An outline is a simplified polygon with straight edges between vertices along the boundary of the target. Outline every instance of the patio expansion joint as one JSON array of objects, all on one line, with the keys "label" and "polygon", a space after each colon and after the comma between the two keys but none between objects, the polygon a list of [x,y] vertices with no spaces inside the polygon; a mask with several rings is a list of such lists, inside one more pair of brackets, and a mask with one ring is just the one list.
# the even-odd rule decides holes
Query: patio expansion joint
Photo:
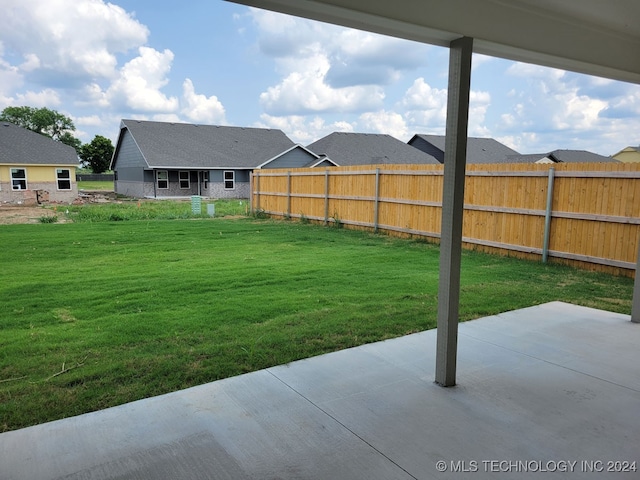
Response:
[{"label": "patio expansion joint", "polygon": [[418,480],[418,479],[403,467],[379,449],[377,448],[368,441],[337,418],[306,396],[297,390],[279,377],[268,368],[267,372],[280,382],[315,408],[335,422],[354,436],[373,450],[405,473],[411,478]]},{"label": "patio expansion joint", "polygon": [[537,356],[525,353],[519,350],[513,349],[497,343],[491,342],[481,338],[475,337],[466,333],[459,333],[459,336],[464,336],[471,339],[506,350],[513,353],[537,360],[541,362],[573,372],[582,375],[628,390],[633,392],[640,393],[640,390],[631,387],[627,385],[620,384],[592,374],[554,362],[545,359]]}]

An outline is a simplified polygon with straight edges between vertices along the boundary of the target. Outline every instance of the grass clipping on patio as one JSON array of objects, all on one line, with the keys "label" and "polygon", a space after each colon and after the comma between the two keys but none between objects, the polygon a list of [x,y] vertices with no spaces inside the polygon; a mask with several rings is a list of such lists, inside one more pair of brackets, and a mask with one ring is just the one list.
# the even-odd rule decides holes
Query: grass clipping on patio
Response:
[{"label": "grass clipping on patio", "polygon": [[[3,226],[0,280],[2,302],[0,346],[0,432],[92,411],[315,355],[433,328],[437,313],[438,247],[427,243],[322,226],[246,218],[239,220],[156,220]],[[460,317],[464,320],[556,300],[629,313],[633,280],[467,251],[463,255]]]}]

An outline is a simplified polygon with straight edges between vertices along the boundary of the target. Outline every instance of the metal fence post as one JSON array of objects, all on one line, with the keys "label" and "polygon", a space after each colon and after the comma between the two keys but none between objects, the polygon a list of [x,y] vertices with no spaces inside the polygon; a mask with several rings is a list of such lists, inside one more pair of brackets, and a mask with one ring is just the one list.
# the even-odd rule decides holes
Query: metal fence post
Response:
[{"label": "metal fence post", "polygon": [[287,217],[291,217],[291,173],[289,170],[287,173]]},{"label": "metal fence post", "polygon": [[325,168],[325,213],[324,224],[326,225],[328,224],[329,212],[329,170]]},{"label": "metal fence post", "polygon": [[380,176],[380,169],[376,167],[375,182],[375,191],[374,214],[374,232],[378,234],[379,214],[379,198]]},{"label": "metal fence post", "polygon": [[260,208],[260,188],[259,173],[257,172],[255,173],[256,185],[256,211],[259,212]]},{"label": "metal fence post", "polygon": [[544,232],[543,243],[542,262],[545,263],[547,262],[550,239],[550,231],[552,215],[553,191],[554,186],[554,182],[555,168],[551,167],[549,170],[547,196],[545,218]]}]

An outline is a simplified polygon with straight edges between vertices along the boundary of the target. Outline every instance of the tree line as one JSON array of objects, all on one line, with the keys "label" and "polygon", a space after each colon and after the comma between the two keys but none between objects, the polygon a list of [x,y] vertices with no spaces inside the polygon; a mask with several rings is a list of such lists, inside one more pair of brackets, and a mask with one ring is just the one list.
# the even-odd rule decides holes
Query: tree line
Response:
[{"label": "tree line", "polygon": [[8,122],[35,132],[70,146],[74,148],[83,165],[89,168],[95,173],[102,173],[108,170],[113,153],[114,147],[110,139],[97,134],[90,143],[84,144],[72,134],[77,129],[70,118],[56,111],[45,107],[37,108],[26,106],[11,106],[5,108],[0,114],[0,121]]}]

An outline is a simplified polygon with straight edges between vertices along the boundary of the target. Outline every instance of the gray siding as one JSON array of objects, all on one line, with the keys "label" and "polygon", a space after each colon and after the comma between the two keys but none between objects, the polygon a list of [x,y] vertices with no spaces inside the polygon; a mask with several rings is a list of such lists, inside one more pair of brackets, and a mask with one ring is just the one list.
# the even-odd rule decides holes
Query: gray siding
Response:
[{"label": "gray siding", "polygon": [[143,156],[129,131],[124,131],[119,151],[114,163],[114,169],[117,180],[114,183],[114,191],[119,194],[138,198],[145,197],[145,188],[144,181],[148,181],[147,174],[143,169],[147,166]]},{"label": "gray siding", "polygon": [[137,181],[141,182],[144,178],[144,171],[140,168],[121,168],[117,167],[115,171],[116,171],[118,181],[127,181],[132,182]]},{"label": "gray siding", "polygon": [[301,148],[295,148],[269,163],[262,168],[266,169],[287,168],[300,168],[309,164],[312,160],[316,160],[316,157],[310,154]]},{"label": "gray siding", "polygon": [[119,170],[122,168],[146,168],[148,165],[129,131],[125,129],[115,164],[115,170]]}]

